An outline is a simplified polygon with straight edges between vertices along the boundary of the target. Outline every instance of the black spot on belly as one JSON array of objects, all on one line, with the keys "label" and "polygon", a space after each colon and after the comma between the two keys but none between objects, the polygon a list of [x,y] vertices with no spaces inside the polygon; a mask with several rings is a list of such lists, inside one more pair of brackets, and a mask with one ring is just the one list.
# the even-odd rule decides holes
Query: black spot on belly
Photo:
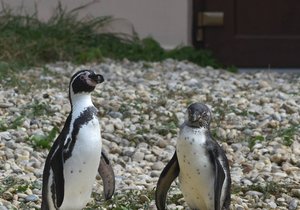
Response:
[{"label": "black spot on belly", "polygon": [[83,172],[81,171],[83,170],[79,170],[79,173]]},{"label": "black spot on belly", "polygon": [[207,166],[205,163],[204,167],[206,168]]},{"label": "black spot on belly", "polygon": [[190,164],[190,161],[188,161],[188,164]]},{"label": "black spot on belly", "polygon": [[87,162],[83,162],[84,166],[86,163]]},{"label": "black spot on belly", "polygon": [[73,170],[71,170],[70,172],[72,175],[73,171]]}]

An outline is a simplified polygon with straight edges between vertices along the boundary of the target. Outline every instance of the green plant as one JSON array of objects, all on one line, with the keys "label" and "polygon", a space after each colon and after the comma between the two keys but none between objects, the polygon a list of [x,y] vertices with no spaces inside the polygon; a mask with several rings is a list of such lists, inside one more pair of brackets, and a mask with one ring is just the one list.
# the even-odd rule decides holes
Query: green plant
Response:
[{"label": "green plant", "polygon": [[19,185],[16,190],[18,192],[25,192],[29,187],[29,185],[27,184],[22,184],[24,185]]},{"label": "green plant", "polygon": [[[32,182],[30,181],[19,178],[16,176],[9,175],[1,180],[0,191],[0,199],[6,200],[3,195],[5,194],[3,193],[7,191],[9,192],[13,195],[15,195],[19,193],[23,193],[27,191],[28,189],[32,190],[34,189],[41,190],[42,186],[41,187],[41,182],[38,180]],[[36,204],[32,202],[29,202],[21,201],[18,205],[18,209],[36,209]],[[17,209],[17,208],[11,208],[11,207],[8,209]]]},{"label": "green plant", "polygon": [[25,117],[22,113],[22,115],[16,117],[10,120],[10,122],[4,122],[4,121],[0,119],[0,131],[5,131],[9,129],[16,129],[22,125],[25,119],[23,118]]},{"label": "green plant", "polygon": [[[92,197],[96,200],[94,202],[89,203],[85,209],[86,210],[98,209],[102,209],[125,210],[136,210],[141,209],[148,210],[150,209],[149,202],[149,201],[153,200],[154,196],[154,192],[152,191],[145,191],[130,190],[119,193],[115,193],[115,194],[111,200],[105,201],[101,201],[101,195],[100,195],[96,193],[92,193]],[[150,200],[146,201],[141,199],[142,195],[147,197]]]},{"label": "green plant", "polygon": [[[0,62],[0,77],[7,80],[7,76],[19,69],[35,66],[41,66],[46,63],[60,61],[70,61],[75,63],[100,62],[105,57],[109,57],[115,59],[122,59],[126,58],[133,61],[143,60],[146,61],[161,61],[167,58],[172,58],[178,60],[187,60],[203,66],[222,67],[213,57],[211,53],[205,50],[198,50],[191,47],[178,47],[172,50],[167,51],[163,49],[157,41],[150,37],[143,39],[139,39],[136,33],[129,35],[117,33],[99,33],[103,28],[112,23],[115,19],[109,16],[91,17],[86,17],[80,18],[77,13],[89,5],[87,4],[69,11],[59,3],[54,11],[56,11],[49,20],[43,22],[38,19],[38,10],[31,15],[25,14],[21,7],[19,15],[15,15],[10,8],[4,6],[2,11],[0,11],[0,60],[5,62]],[[20,81],[13,79],[9,81],[15,86],[19,85]]]},{"label": "green plant", "polygon": [[41,102],[37,100],[33,100],[35,101],[30,105],[28,107],[30,111],[29,115],[34,117],[41,116],[46,114],[51,116],[52,115],[54,114],[54,110],[51,109],[50,105],[45,102]]},{"label": "green plant", "polygon": [[292,125],[291,126],[287,128],[281,129],[278,131],[278,136],[281,136],[283,139],[283,144],[287,146],[291,146],[292,145],[294,140],[293,136],[298,132],[300,132],[300,126]]},{"label": "green plant", "polygon": [[14,189],[11,191],[16,192],[24,192],[28,189],[33,189],[33,187],[30,182],[27,181],[13,176],[9,176],[7,177],[6,177],[2,180],[1,181],[0,195],[4,192],[10,189]]},{"label": "green plant", "polygon": [[22,125],[25,119],[24,120],[24,116],[21,115],[21,116],[16,117],[13,121],[10,127],[8,128],[16,129]]},{"label": "green plant", "polygon": [[257,142],[261,142],[265,140],[265,137],[263,136],[253,136],[255,137],[251,137],[248,141],[248,145],[251,151],[252,149],[253,151],[253,148]]},{"label": "green plant", "polygon": [[56,127],[53,127],[51,131],[50,131],[48,135],[32,135],[29,139],[32,143],[35,148],[40,148],[44,149],[47,148],[47,149],[51,148],[52,143],[54,140],[56,136],[59,131],[60,130]]},{"label": "green plant", "polygon": [[188,46],[184,46],[182,47],[178,47],[172,50],[166,52],[165,56],[163,57],[168,58],[173,58],[179,60],[187,60],[195,63],[201,66],[210,66],[215,67],[217,68],[222,66],[213,58],[211,51],[210,53],[210,51],[198,49],[198,50]]},{"label": "green plant", "polygon": [[246,193],[249,191],[255,191],[260,192],[263,194],[262,199],[264,199],[268,198],[272,195],[276,197],[278,197],[282,195],[282,193],[286,193],[291,191],[290,190],[295,186],[281,184],[273,181],[266,181],[268,182],[260,183],[256,183],[252,185],[244,186],[233,184],[231,190],[232,194],[237,194],[237,195],[241,193]]},{"label": "green plant", "polygon": [[158,128],[157,133],[163,136],[166,136],[168,133],[177,134],[177,126],[175,122],[172,121],[163,126],[159,127]]},{"label": "green plant", "polygon": [[266,198],[267,198],[271,195],[277,196],[281,195],[281,193],[285,192],[288,187],[289,186],[285,186],[272,181],[269,182],[256,184],[248,186],[248,189],[246,190],[252,190],[257,191],[263,193],[263,197]]},{"label": "green plant", "polygon": [[0,131],[6,131],[7,130],[7,126],[5,122],[1,119],[0,120]]},{"label": "green plant", "polygon": [[[69,11],[68,11],[59,3],[55,11],[57,12],[46,22],[42,22],[37,18],[38,11],[31,15],[13,15],[11,8],[5,7],[0,14],[0,41],[0,45],[2,49],[0,53],[0,58],[10,63],[19,63],[25,66],[31,66],[59,60],[68,60],[75,61],[75,59],[80,57],[83,52],[90,51],[98,45],[93,45],[102,37],[95,32],[113,20],[111,17],[106,16],[94,18],[87,18],[79,19],[77,12],[89,5],[82,6]],[[89,55],[84,61],[91,59],[95,59],[93,55]],[[100,55],[94,53],[96,57]]]},{"label": "green plant", "polygon": [[181,205],[181,203],[177,202],[184,197],[183,196],[180,192],[180,194],[175,194],[171,196],[169,196],[171,197],[167,199],[167,203],[173,204],[172,203],[179,205]]}]

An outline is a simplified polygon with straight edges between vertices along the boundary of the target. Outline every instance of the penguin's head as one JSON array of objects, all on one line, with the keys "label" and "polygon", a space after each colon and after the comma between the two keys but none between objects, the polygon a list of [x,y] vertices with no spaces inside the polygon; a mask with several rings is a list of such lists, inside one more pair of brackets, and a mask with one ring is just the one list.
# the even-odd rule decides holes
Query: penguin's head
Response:
[{"label": "penguin's head", "polygon": [[99,74],[96,74],[94,71],[90,70],[80,70],[73,75],[70,81],[69,87],[70,91],[70,95],[74,95],[80,93],[89,93],[93,91],[95,89],[96,85],[102,83],[104,80],[103,76]]},{"label": "penguin's head", "polygon": [[199,103],[194,103],[190,105],[189,105],[187,109],[187,121],[186,119],[187,124],[191,127],[195,127],[199,128],[203,127],[208,129],[211,121],[211,114],[210,110],[205,104]]}]

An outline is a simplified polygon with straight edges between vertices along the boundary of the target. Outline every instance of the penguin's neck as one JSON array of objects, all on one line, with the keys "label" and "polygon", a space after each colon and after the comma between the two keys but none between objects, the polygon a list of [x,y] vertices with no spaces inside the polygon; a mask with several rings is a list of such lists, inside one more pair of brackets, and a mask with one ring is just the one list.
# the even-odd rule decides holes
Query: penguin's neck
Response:
[{"label": "penguin's neck", "polygon": [[206,127],[189,127],[193,133],[193,134],[197,135],[195,134],[200,135],[205,135],[205,133],[209,131],[208,130]]},{"label": "penguin's neck", "polygon": [[180,135],[187,136],[193,136],[198,138],[195,139],[200,139],[198,140],[202,142],[200,143],[205,143],[206,139],[205,137],[208,135],[210,135],[209,133],[209,129],[205,127],[192,127],[184,123],[181,128],[180,131]]},{"label": "penguin's neck", "polygon": [[72,95],[71,99],[72,117],[73,119],[77,118],[80,114],[80,113],[84,111],[87,107],[94,106],[93,102],[92,101],[91,94],[85,93],[76,94]]}]

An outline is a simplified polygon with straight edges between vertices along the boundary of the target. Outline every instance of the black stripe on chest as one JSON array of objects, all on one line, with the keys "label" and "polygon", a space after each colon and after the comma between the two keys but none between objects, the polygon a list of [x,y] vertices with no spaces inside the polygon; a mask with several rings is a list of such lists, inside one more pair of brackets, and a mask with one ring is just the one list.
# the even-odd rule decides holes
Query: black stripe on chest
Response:
[{"label": "black stripe on chest", "polygon": [[97,110],[94,106],[90,106],[81,113],[79,117],[74,120],[73,130],[72,131],[71,136],[68,137],[67,142],[64,146],[64,153],[63,151],[64,162],[72,156],[72,153],[74,146],[75,145],[77,136],[81,127],[87,124],[92,120],[94,116],[97,116]]}]

